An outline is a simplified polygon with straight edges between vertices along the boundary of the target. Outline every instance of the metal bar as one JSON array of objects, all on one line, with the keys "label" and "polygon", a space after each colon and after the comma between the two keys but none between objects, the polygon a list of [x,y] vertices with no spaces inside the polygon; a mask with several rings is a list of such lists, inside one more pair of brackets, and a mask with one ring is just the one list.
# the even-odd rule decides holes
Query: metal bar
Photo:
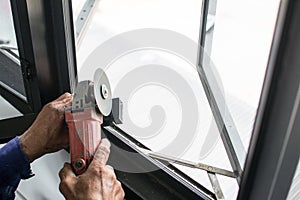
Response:
[{"label": "metal bar", "polygon": [[300,18],[300,1],[296,0],[281,1],[270,54],[264,83],[251,141],[238,196],[238,199],[286,199],[299,160],[300,148],[300,75],[300,59],[299,55],[300,49],[300,26],[299,22]]},{"label": "metal bar", "polygon": [[[200,47],[204,47],[205,43],[206,33],[206,28],[208,15],[209,5],[209,0],[203,0],[202,3],[200,19],[200,23],[199,38],[199,45]],[[203,51],[199,51],[198,54],[198,59],[199,63],[201,63],[203,59]]]},{"label": "metal bar", "polygon": [[77,47],[78,49],[84,36],[89,23],[93,15],[95,8],[96,8],[99,1],[100,0],[86,0],[76,20],[75,24],[76,30],[76,35]]},{"label": "metal bar", "polygon": [[8,51],[9,50],[19,50],[17,49],[19,48],[10,46],[0,45],[0,49]]},{"label": "metal bar", "polygon": [[222,191],[218,180],[216,174],[211,172],[207,172],[208,176],[214,191],[216,196],[218,200],[222,200],[225,199]]},{"label": "metal bar", "polygon": [[201,163],[194,162],[178,158],[173,157],[168,155],[164,155],[159,153],[143,149],[140,149],[144,154],[153,158],[170,162],[185,166],[192,168],[195,168],[207,171],[208,172],[214,173],[229,177],[236,178],[236,176],[233,172],[223,169],[205,164]]},{"label": "metal bar", "polygon": [[15,59],[17,59],[19,62],[20,60],[19,56],[13,51],[18,51],[18,48],[13,48],[5,46],[0,46],[0,49],[4,50]]},{"label": "metal bar", "polygon": [[1,81],[12,89],[16,91],[24,96],[26,96],[26,94],[23,79],[22,70],[20,65],[20,61],[12,54],[10,52],[12,51],[5,51],[1,49],[0,52],[0,67],[1,65],[0,72],[0,79]]},{"label": "metal bar", "polygon": [[29,24],[28,10],[26,0],[11,0],[11,6],[14,25],[18,47],[20,62],[23,75],[23,81],[26,93],[27,102],[28,102],[33,112],[37,112],[41,109],[41,105],[39,89],[38,84],[38,79],[36,75],[34,54],[31,33],[31,28]]},{"label": "metal bar", "polygon": [[63,83],[67,81],[63,79],[68,76],[69,77],[68,81],[70,82],[65,83],[65,88],[70,89],[70,92],[73,93],[75,92],[75,88],[78,82],[77,66],[75,38],[75,29],[73,21],[72,0],[64,0],[63,3],[64,22],[64,26],[65,32],[64,31],[65,36],[65,40],[67,57],[67,64],[68,62],[66,73],[64,76],[61,81]]},{"label": "metal bar", "polygon": [[71,91],[71,89],[76,83],[76,78],[77,74],[76,63],[75,43],[73,29],[73,23],[71,7],[71,0],[27,0],[26,3],[29,21],[30,32],[32,41],[33,55],[36,73],[36,77],[38,77],[38,83],[37,83],[40,93],[41,104],[43,105],[53,100],[65,91]]},{"label": "metal bar", "polygon": [[[105,127],[104,132],[107,137],[112,143],[110,159],[108,163],[118,169],[118,166],[125,163],[131,172],[125,172],[121,170],[115,170],[119,180],[128,188],[131,188],[133,192],[143,199],[215,199],[215,195],[197,182],[196,182],[172,165],[166,162],[160,162],[151,158],[143,153],[139,148],[147,148],[117,127],[113,126],[114,127]],[[135,152],[135,156],[131,156]]]},{"label": "metal bar", "polygon": [[25,97],[21,94],[14,90],[9,87],[1,81],[0,82],[0,95],[5,99],[14,107],[22,113],[25,114],[32,113],[31,107],[28,104]]},{"label": "metal bar", "polygon": [[[221,136],[225,149],[232,167],[235,174],[237,174],[237,180],[239,184],[242,173],[242,167],[245,160],[246,153],[241,140],[236,129],[234,125],[234,123],[230,123],[231,126],[230,133],[228,131],[227,126],[222,115],[220,110],[219,109],[217,102],[208,82],[207,78],[203,69],[199,68],[200,73],[199,71],[201,81],[206,94],[214,117]],[[229,109],[224,105],[223,105],[225,110]],[[229,111],[225,112],[228,113]],[[227,117],[229,117],[228,114]],[[236,139],[231,139],[234,138]],[[238,152],[239,154],[236,153]]]},{"label": "metal bar", "polygon": [[37,115],[35,114],[26,114],[26,115],[18,117],[11,118],[2,120],[0,120],[0,144],[5,143],[17,135],[21,135],[22,134],[28,129],[35,119]]},{"label": "metal bar", "polygon": [[227,154],[233,170],[236,175],[237,173],[237,181],[240,182],[240,178],[242,173],[242,167],[244,163],[246,155],[246,152],[237,130],[235,124],[225,103],[226,102],[216,79],[209,66],[205,67],[205,65],[209,65],[211,63],[205,59],[206,32],[206,26],[209,7],[209,0],[204,0],[203,5],[201,17],[199,41],[198,60],[199,65],[198,70],[199,76],[205,92],[218,128],[225,148]]}]

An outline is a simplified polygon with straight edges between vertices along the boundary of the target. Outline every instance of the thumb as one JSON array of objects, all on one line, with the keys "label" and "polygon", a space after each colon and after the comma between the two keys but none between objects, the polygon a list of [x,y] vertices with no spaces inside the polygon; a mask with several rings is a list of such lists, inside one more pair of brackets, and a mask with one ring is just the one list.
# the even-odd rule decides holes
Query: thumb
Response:
[{"label": "thumb", "polygon": [[94,155],[94,157],[90,165],[92,167],[94,167],[105,166],[109,156],[110,152],[110,147],[111,145],[107,138],[103,138],[105,139],[102,139]]}]

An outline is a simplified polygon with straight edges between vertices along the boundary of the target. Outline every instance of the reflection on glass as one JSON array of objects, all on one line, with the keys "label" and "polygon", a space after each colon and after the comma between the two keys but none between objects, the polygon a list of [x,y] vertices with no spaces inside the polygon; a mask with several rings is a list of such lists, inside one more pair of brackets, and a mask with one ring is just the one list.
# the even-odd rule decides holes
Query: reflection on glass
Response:
[{"label": "reflection on glass", "polygon": [[[251,0],[241,1],[236,0],[216,1],[210,1],[207,27],[213,18],[214,22],[213,27],[207,31],[204,49],[210,60],[204,60],[203,68],[207,75],[218,105],[229,134],[234,135],[235,130],[238,134],[233,143],[238,140],[242,142],[241,145],[244,152],[248,149],[249,142],[258,105],[272,41],[279,3],[279,0],[255,1]],[[243,164],[246,156],[241,154]],[[210,69],[213,65],[214,69]]]}]

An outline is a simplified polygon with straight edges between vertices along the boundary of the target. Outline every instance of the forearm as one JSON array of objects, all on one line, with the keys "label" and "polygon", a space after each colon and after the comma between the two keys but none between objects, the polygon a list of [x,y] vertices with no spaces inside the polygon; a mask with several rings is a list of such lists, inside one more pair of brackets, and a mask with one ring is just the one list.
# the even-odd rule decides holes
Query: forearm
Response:
[{"label": "forearm", "polygon": [[72,95],[68,93],[65,93],[55,100],[45,105],[30,128],[21,136],[15,138],[9,142],[2,148],[0,150],[0,199],[14,199],[14,193],[18,186],[21,179],[26,179],[32,176],[30,165],[31,162],[47,153],[54,152],[68,146],[68,133],[67,128],[64,122],[64,108],[72,103]]}]

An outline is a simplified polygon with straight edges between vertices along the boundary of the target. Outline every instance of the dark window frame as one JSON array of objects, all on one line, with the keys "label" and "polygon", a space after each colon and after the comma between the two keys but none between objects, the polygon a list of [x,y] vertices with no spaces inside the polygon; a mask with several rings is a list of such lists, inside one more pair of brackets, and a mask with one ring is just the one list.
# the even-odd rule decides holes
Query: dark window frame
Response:
[{"label": "dark window frame", "polygon": [[[21,96],[14,90],[0,83],[0,91],[2,96],[23,114],[23,116],[10,118],[4,120],[0,120],[1,133],[0,138],[1,142],[7,141],[14,136],[22,134],[29,126],[33,121],[43,105],[53,100],[63,93],[72,91],[76,84],[77,71],[76,66],[74,30],[73,22],[71,1],[63,0],[64,1],[56,0],[47,1],[39,0],[11,0],[11,7],[18,47],[19,56],[26,96]],[[20,125],[14,130],[8,130],[7,124],[14,124],[16,123]]]},{"label": "dark window frame", "polygon": [[300,102],[300,60],[299,56],[300,48],[300,26],[299,22],[300,18],[300,2],[296,0],[289,0],[285,1],[281,1],[270,54],[261,97],[256,118],[244,171],[241,181],[238,199],[286,199],[298,164],[300,152],[300,110],[299,106]]}]

